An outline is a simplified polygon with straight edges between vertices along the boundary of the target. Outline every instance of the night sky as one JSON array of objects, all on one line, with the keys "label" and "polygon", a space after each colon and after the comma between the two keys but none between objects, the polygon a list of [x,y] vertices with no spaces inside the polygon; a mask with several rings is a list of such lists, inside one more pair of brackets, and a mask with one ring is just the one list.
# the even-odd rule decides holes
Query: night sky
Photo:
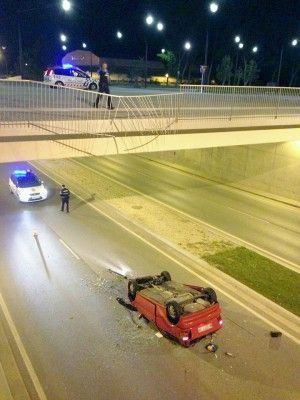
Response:
[{"label": "night sky", "polygon": [[[291,48],[290,41],[297,36],[300,40],[300,0],[219,0],[219,12],[213,16],[208,10],[209,1],[199,0],[162,0],[158,1],[128,0],[72,0],[74,10],[67,14],[60,10],[60,0],[0,0],[0,45],[7,45],[10,66],[17,62],[17,10],[38,9],[20,15],[23,38],[24,54],[31,62],[43,67],[58,62],[62,55],[59,40],[59,33],[64,32],[69,37],[68,50],[80,48],[83,40],[97,55],[106,57],[143,58],[145,38],[149,41],[149,58],[155,59],[157,54],[163,46],[176,52],[180,51],[185,40],[190,40],[192,44],[191,61],[199,64],[203,62],[206,30],[210,32],[209,58],[217,64],[226,53],[235,57],[236,49],[233,39],[236,34],[240,34],[245,45],[243,53],[249,60],[252,56],[251,49],[256,44],[260,50],[256,56],[261,72],[262,78],[271,80],[278,66],[281,46],[284,46],[283,80],[288,78],[289,71],[300,62],[300,42],[297,48]],[[144,20],[148,12],[165,24],[164,32],[160,33],[145,25]],[[116,40],[116,33],[118,29],[124,34],[122,41]]]}]

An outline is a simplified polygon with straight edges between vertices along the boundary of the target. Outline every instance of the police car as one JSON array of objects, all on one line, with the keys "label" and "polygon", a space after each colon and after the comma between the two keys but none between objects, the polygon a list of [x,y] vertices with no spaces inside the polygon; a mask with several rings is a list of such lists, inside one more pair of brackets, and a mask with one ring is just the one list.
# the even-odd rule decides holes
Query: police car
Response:
[{"label": "police car", "polygon": [[49,68],[44,72],[44,82],[50,84],[52,88],[52,86],[60,87],[64,86],[74,88],[93,90],[97,90],[98,86],[96,81],[93,79],[86,73],[78,68],[74,67],[70,64],[65,64],[61,67],[57,67]]},{"label": "police car", "polygon": [[9,186],[11,193],[17,197],[20,202],[31,202],[40,201],[46,199],[48,194],[43,182],[39,179],[37,175],[30,170],[15,170],[11,175],[9,179]]}]

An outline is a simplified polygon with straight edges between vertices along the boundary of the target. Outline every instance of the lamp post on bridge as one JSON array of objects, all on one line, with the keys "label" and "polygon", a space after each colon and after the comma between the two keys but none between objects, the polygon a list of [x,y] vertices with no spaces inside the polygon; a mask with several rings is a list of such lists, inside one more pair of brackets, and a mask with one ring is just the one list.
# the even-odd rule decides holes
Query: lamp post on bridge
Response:
[{"label": "lamp post on bridge", "polygon": [[[146,35],[145,38],[145,72],[144,83],[145,89],[147,85],[148,73],[148,43]],[[148,27],[151,27],[155,22],[154,17],[150,14],[149,13],[145,19],[145,22]],[[163,23],[159,21],[156,25],[156,28],[158,32],[162,32],[164,29],[164,25]]]},{"label": "lamp post on bridge", "polygon": [[[32,8],[23,10],[18,9],[17,14],[18,36],[18,47],[19,71],[22,79],[23,73],[23,63],[24,65],[23,56],[23,44],[22,31],[21,22],[20,20],[21,14],[26,14],[37,10],[40,8],[34,7],[36,8]],[[72,4],[70,0],[62,0],[61,3],[61,8],[65,13],[70,12],[72,8]],[[44,6],[46,8],[55,6],[55,4],[46,4],[48,5]]]}]

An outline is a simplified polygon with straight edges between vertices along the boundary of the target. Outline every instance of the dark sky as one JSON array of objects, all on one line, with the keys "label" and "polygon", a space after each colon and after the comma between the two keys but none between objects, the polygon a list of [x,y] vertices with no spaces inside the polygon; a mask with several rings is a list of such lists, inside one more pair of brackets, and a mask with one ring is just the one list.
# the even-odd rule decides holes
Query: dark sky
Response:
[{"label": "dark sky", "polygon": [[[60,32],[66,33],[70,39],[68,49],[73,50],[81,46],[81,42],[85,41],[94,52],[100,56],[113,57],[136,58],[143,57],[145,36],[149,43],[150,58],[155,58],[156,53],[163,47],[169,48],[176,52],[180,50],[184,41],[189,39],[193,46],[192,57],[195,62],[200,63],[204,60],[204,49],[206,30],[210,31],[209,59],[213,56],[216,64],[225,53],[235,55],[236,50],[233,40],[234,34],[240,34],[245,45],[244,54],[249,58],[252,46],[256,44],[261,49],[257,57],[263,70],[272,69],[279,60],[281,46],[285,45],[284,72],[288,71],[291,65],[299,60],[300,42],[297,48],[291,48],[290,43],[292,38],[296,37],[300,38],[300,0],[219,0],[220,10],[215,16],[208,13],[208,1],[198,0],[72,0],[73,11],[66,15],[59,8],[60,0],[0,0],[0,44],[7,45],[11,64],[17,58],[17,10],[36,9],[27,13],[20,13],[24,50],[25,56],[41,59],[42,65],[53,64],[61,58],[61,52],[58,37]],[[148,11],[165,24],[165,29],[162,34],[145,26],[144,19]],[[122,41],[118,41],[115,35],[118,28],[124,35]]]}]

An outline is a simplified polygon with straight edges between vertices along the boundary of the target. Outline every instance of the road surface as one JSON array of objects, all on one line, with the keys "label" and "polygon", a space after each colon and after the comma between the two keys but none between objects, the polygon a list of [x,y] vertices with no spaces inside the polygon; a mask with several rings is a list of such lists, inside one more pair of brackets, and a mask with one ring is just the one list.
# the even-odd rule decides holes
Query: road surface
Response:
[{"label": "road surface", "polygon": [[278,259],[286,262],[300,269],[300,209],[279,202],[206,180],[140,156],[127,156],[97,157],[86,157],[76,161],[81,163],[83,168],[87,167],[92,171],[110,178],[151,197],[206,223],[240,239],[251,245],[263,250]]},{"label": "road surface", "polygon": [[223,309],[224,327],[215,340],[220,347],[216,356],[205,351],[206,339],[186,350],[164,338],[157,338],[155,328],[146,324],[116,302],[115,297],[126,294],[126,282],[116,275],[109,273],[107,267],[132,276],[157,273],[168,269],[176,280],[203,284],[201,279],[189,273],[162,251],[155,250],[148,242],[131,233],[130,225],[125,229],[87,204],[93,205],[93,198],[87,189],[86,202],[76,198],[71,198],[71,214],[60,213],[57,185],[46,177],[42,177],[50,191],[48,201],[32,204],[19,204],[8,191],[8,175],[14,165],[0,165],[0,241],[1,245],[0,262],[0,290],[13,321],[48,400],[80,399],[85,400],[123,400],[152,399],[176,400],[215,399],[225,400],[242,399],[252,400],[298,399],[300,389],[297,368],[300,358],[299,346],[284,336],[280,339],[271,339],[269,335],[270,327],[221,293],[219,299]]}]

